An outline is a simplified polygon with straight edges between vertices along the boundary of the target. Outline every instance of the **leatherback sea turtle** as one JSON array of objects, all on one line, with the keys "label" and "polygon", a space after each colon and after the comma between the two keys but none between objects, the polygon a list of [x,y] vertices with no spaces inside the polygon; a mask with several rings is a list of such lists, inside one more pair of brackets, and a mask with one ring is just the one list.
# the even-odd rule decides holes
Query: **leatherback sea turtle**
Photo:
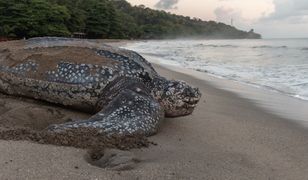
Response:
[{"label": "leatherback sea turtle", "polygon": [[51,125],[48,129],[51,131],[62,132],[69,129],[83,128],[94,128],[106,134],[132,135],[136,134],[151,135],[157,132],[160,123],[165,116],[170,117],[184,116],[192,113],[201,96],[198,89],[190,86],[182,81],[167,80],[163,77],[159,76],[150,63],[137,53],[132,51],[116,48],[89,40],[83,40],[46,37],[0,43],[0,91],[15,96],[23,96],[33,98],[50,102],[95,113],[93,116],[86,120],[73,121],[68,123]]}]

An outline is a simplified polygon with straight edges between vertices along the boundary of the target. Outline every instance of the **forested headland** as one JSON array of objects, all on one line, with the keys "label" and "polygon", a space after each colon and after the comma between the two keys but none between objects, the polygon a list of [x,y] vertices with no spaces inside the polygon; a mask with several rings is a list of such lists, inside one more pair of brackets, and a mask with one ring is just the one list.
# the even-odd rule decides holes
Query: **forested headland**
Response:
[{"label": "forested headland", "polygon": [[142,6],[133,6],[124,0],[0,0],[0,37],[19,38],[26,38],[42,36],[59,36],[70,37],[75,33],[82,33],[88,38],[128,39],[156,39],[186,37],[219,38],[261,38],[261,36],[251,31],[247,32],[239,30],[232,26],[212,21],[203,21],[200,19],[176,15],[163,11],[155,10]]}]

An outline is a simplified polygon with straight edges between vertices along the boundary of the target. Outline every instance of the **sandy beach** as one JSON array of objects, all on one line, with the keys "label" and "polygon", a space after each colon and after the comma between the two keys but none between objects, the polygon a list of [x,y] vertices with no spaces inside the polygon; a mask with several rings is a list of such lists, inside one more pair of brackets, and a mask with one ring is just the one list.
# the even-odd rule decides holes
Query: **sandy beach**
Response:
[{"label": "sandy beach", "polygon": [[[200,88],[203,96],[195,112],[189,116],[172,119],[166,119],[159,133],[149,139],[157,144],[148,148],[131,150],[141,160],[135,169],[124,171],[114,171],[102,169],[91,165],[85,160],[86,150],[67,147],[60,147],[49,145],[42,145],[24,141],[6,141],[0,140],[0,179],[279,179],[302,180],[308,178],[308,131],[290,120],[269,113],[258,107],[252,102],[234,94],[217,88],[207,82],[179,73],[168,70],[155,64],[156,70],[162,75],[172,79],[180,79]],[[31,100],[17,99],[1,95],[0,114],[0,123],[3,127],[11,125],[22,125],[41,128],[51,121],[62,122],[69,118],[90,116],[86,114],[64,109],[46,104],[42,104]]]}]

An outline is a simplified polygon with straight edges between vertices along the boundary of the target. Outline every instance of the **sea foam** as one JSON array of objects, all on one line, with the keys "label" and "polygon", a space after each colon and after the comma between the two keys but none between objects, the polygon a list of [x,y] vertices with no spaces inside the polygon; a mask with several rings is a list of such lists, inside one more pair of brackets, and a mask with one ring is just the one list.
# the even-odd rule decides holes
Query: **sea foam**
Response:
[{"label": "sea foam", "polygon": [[275,39],[271,40],[167,40],[147,41],[131,43],[127,44],[124,48],[130,49],[146,55],[159,57],[161,63],[179,66],[211,74],[215,76],[246,83],[252,85],[279,92],[298,98],[308,100],[308,55],[307,51],[308,43],[308,39]]}]

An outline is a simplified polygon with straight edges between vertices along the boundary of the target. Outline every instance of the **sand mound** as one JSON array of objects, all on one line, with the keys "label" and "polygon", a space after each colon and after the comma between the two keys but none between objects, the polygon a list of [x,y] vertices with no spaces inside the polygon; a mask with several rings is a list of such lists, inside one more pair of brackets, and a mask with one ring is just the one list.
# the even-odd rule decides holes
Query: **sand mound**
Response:
[{"label": "sand mound", "polygon": [[106,136],[98,132],[97,130],[88,128],[79,128],[81,129],[71,130],[59,133],[55,133],[46,131],[39,131],[28,129],[18,129],[4,130],[0,132],[0,139],[7,140],[26,140],[35,142],[43,144],[50,144],[62,146],[70,146],[79,148],[90,149],[94,149],[115,148],[125,150],[142,147],[147,147],[150,143],[145,137],[141,136],[127,136],[123,137],[119,136]]},{"label": "sand mound", "polygon": [[42,144],[50,144],[62,146],[70,146],[78,148],[91,149],[97,149],[101,150],[105,148],[115,148],[125,150],[134,148],[147,147],[150,143],[145,137],[139,136],[129,136],[125,137],[113,136],[106,136],[99,133],[94,129],[84,128],[68,131],[61,133],[55,133],[44,131],[45,128],[52,124],[62,123],[70,121],[73,119],[85,119],[92,115],[78,112],[55,106],[55,105],[29,99],[12,97],[0,94],[0,139],[7,140],[14,140],[19,141],[24,140],[31,141]]}]

